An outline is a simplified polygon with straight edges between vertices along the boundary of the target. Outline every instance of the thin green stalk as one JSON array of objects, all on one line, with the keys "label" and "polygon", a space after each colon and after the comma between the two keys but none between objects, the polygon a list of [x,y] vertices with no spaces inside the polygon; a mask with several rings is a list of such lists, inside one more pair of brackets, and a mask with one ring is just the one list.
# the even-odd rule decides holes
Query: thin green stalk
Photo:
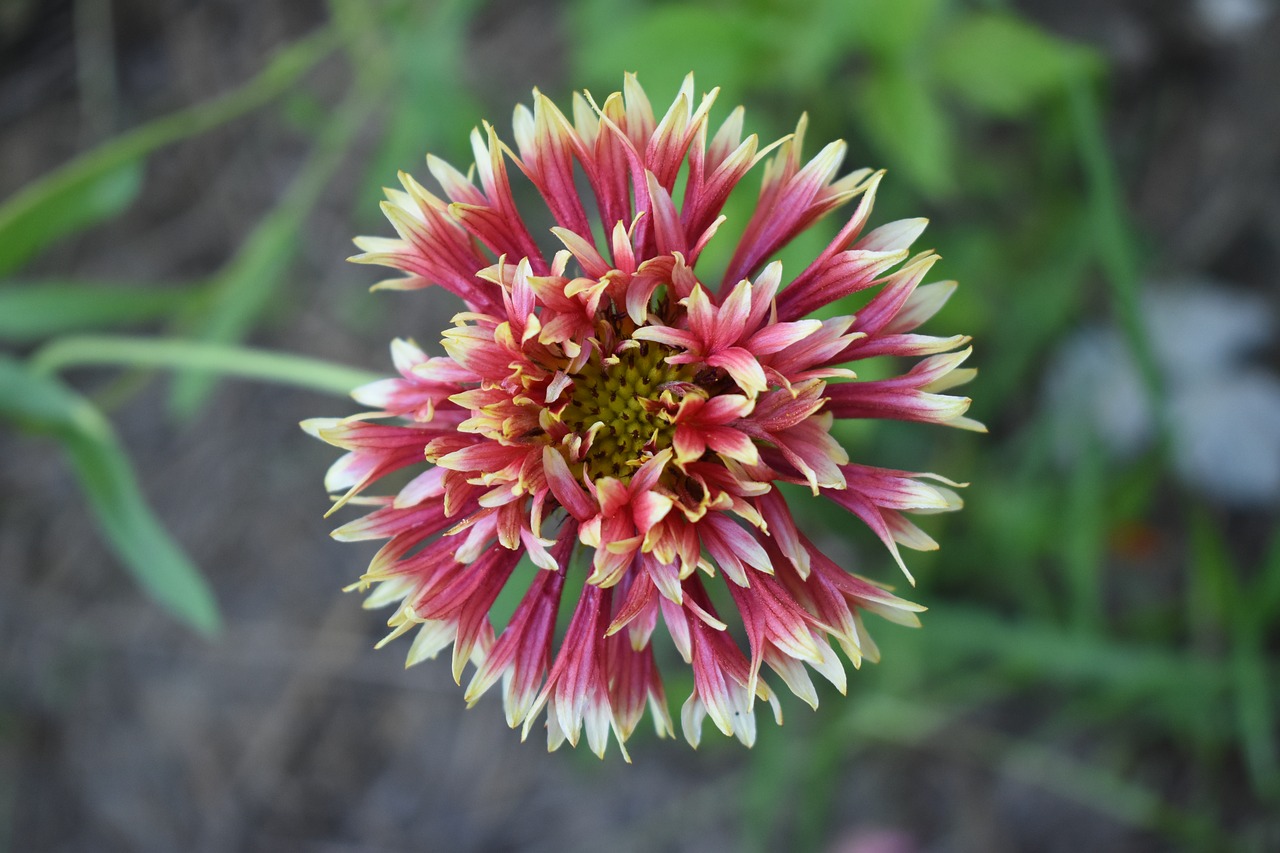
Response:
[{"label": "thin green stalk", "polygon": [[40,349],[30,360],[31,369],[46,376],[75,366],[108,365],[199,371],[281,384],[345,396],[354,388],[380,378],[377,374],[325,361],[300,356],[215,343],[174,338],[144,338],[109,336],[78,336],[59,339]]}]

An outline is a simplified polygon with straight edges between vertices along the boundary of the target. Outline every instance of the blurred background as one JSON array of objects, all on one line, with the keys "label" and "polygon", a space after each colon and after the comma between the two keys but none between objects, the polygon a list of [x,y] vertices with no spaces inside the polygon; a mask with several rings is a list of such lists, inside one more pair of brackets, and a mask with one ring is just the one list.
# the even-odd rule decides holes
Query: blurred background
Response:
[{"label": "blurred background", "polygon": [[[1280,10],[1266,0],[770,0],[679,2],[628,0],[0,0],[0,851],[792,850],[874,853],[929,851],[1280,850],[1277,650],[1280,646],[1280,286]],[[744,103],[749,131],[774,140],[809,111],[809,154],[834,137],[850,141],[847,167],[888,167],[874,221],[927,214],[942,274],[963,286],[926,332],[973,334],[980,377],[969,388],[989,436],[889,423],[843,432],[854,461],[938,472],[971,484],[964,513],[925,520],[943,550],[913,557],[925,628],[871,625],[885,660],[851,675],[848,698],[825,692],[818,713],[785,696],[786,727],[765,723],[751,752],[709,730],[700,749],[638,733],[633,764],[525,743],[505,727],[497,695],[468,712],[443,660],[403,670],[404,646],[373,652],[384,618],[342,592],[374,550],[331,542],[321,474],[337,454],[297,429],[299,419],[356,411],[340,394],[360,377],[329,363],[388,373],[388,340],[409,335],[430,346],[457,305],[445,292],[368,295],[375,273],[343,263],[353,234],[390,234],[376,202],[399,168],[424,176],[426,151],[466,165],[468,129],[487,117],[510,142],[510,110],[536,85],[565,105],[572,89],[613,92],[629,69],[664,109],[686,72],[722,90],[713,122]],[[864,575],[899,584],[891,561],[867,531],[815,514],[824,547]],[[813,255],[841,224],[837,214],[783,253],[785,265]],[[758,179],[749,176],[728,215],[745,219]],[[674,676],[666,687],[677,709],[691,685]],[[282,365],[263,348],[318,360]],[[292,378],[310,388],[227,377]]]}]

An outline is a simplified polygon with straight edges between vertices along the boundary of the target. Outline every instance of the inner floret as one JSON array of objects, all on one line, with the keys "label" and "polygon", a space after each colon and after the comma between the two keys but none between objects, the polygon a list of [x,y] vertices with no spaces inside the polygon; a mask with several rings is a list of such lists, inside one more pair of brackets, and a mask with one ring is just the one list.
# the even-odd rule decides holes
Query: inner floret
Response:
[{"label": "inner floret", "polygon": [[588,478],[615,477],[625,482],[649,456],[671,446],[675,427],[671,419],[683,389],[688,387],[693,375],[691,367],[669,365],[663,360],[674,352],[669,348],[649,341],[629,341],[613,356],[591,359],[574,378],[574,387],[570,403],[561,414],[562,422],[573,432],[585,435],[595,429],[593,440],[582,462]]}]

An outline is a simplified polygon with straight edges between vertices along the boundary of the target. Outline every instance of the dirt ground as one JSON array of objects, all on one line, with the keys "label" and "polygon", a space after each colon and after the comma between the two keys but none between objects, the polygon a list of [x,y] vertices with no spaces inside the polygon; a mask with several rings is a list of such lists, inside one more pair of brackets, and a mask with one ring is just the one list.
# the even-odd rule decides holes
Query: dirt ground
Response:
[{"label": "dirt ground", "polygon": [[[0,430],[0,786],[0,850],[100,851],[663,850],[737,850],[750,770],[743,749],[645,740],[635,767],[585,754],[554,754],[506,729],[496,699],[467,712],[443,660],[405,672],[401,650],[372,651],[383,621],[339,590],[355,577],[367,555],[330,541],[320,477],[334,453],[296,428],[303,418],[348,413],[339,399],[242,383],[223,383],[197,419],[179,425],[165,418],[163,382],[111,414],[164,521],[211,577],[228,626],[219,642],[196,639],[145,600],[100,544],[75,483],[54,446]],[[1247,30],[1213,32],[1198,9],[1213,4],[1041,0],[1025,8],[1047,27],[1101,47],[1116,65],[1112,126],[1120,169],[1143,231],[1160,235],[1162,267],[1218,274],[1275,299],[1280,230],[1280,15]],[[103,114],[84,115],[78,95],[72,2],[48,0],[0,38],[0,198],[114,131],[212,95],[248,78],[276,45],[309,32],[324,16],[323,3],[114,1],[118,84]],[[124,217],[63,244],[27,269],[29,274],[165,282],[195,279],[218,267],[284,187],[299,159],[299,138],[271,116],[255,115],[155,156],[140,200]],[[985,768],[940,758],[928,749],[875,748],[836,779],[834,851],[1155,850],[1162,844],[1084,808]],[[409,325],[435,329],[453,308],[447,297],[425,296],[370,315],[362,328],[337,321],[369,280],[340,260],[354,230],[351,211],[357,176],[342,175],[314,213],[284,306],[252,343],[382,370],[386,341]],[[510,46],[531,18],[488,14],[472,37]],[[503,80],[548,56],[504,52]],[[505,116],[510,93],[496,81],[487,90]],[[105,377],[86,371],[75,382],[92,391]]]}]

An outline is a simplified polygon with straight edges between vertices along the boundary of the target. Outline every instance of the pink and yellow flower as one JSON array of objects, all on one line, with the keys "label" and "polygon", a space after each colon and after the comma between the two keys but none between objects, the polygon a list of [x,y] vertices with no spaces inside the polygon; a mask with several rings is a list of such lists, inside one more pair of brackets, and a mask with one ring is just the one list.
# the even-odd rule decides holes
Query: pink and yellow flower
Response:
[{"label": "pink and yellow flower", "polygon": [[[868,612],[911,626],[921,608],[835,565],[800,530],[777,485],[792,483],[831,500],[868,524],[904,568],[898,549],[937,547],[905,514],[953,511],[961,502],[942,477],[854,464],[830,432],[835,418],[888,418],[981,429],[964,415],[970,401],[942,392],[969,379],[967,337],[930,337],[914,331],[943,305],[955,285],[923,282],[938,256],[910,249],[925,221],[904,219],[863,233],[883,173],[862,169],[836,179],[846,146],[836,141],[802,164],[803,118],[793,134],[763,149],[754,135],[742,138],[742,109],[734,110],[712,135],[708,118],[716,91],[696,100],[690,77],[660,121],[634,76],[601,104],[575,95],[571,119],[540,93],[514,113],[514,152],[486,125],[472,134],[475,180],[432,156],[427,161],[443,199],[406,174],[383,206],[398,238],[359,238],[356,261],[392,267],[406,274],[376,286],[406,290],[441,285],[466,303],[433,358],[407,340],[391,344],[398,375],[355,390],[354,398],[374,411],[347,418],[308,420],[307,431],[347,451],[326,476],[327,489],[375,509],[334,531],[339,540],[386,540],[357,586],[373,589],[368,606],[396,604],[388,639],[414,631],[409,664],[451,647],[456,680],[474,664],[465,697],[470,704],[501,680],[508,722],[527,734],[545,712],[550,747],[581,738],[602,755],[611,731],[621,747],[649,708],[659,734],[674,732],[651,640],[660,621],[694,677],[681,717],[684,736],[696,747],[704,718],[750,745],[755,737],[754,700],[779,708],[766,668],[806,702],[818,705],[810,668],[844,690],[846,673],[831,641],[856,665],[879,656],[861,621]],[[758,202],[723,276],[709,281],[697,267],[731,191],[751,168],[768,157]],[[856,199],[854,213],[827,248],[785,285],[777,251],[820,218]],[[518,209],[509,164],[527,178],[550,210],[558,250],[546,257]],[[538,568],[505,626],[491,623],[495,603],[525,557]],[[861,382],[846,365],[875,355],[920,359],[900,377]],[[864,290],[869,296],[855,315],[810,320],[812,311]],[[405,468],[418,472],[392,495],[363,495],[375,481]]]}]

